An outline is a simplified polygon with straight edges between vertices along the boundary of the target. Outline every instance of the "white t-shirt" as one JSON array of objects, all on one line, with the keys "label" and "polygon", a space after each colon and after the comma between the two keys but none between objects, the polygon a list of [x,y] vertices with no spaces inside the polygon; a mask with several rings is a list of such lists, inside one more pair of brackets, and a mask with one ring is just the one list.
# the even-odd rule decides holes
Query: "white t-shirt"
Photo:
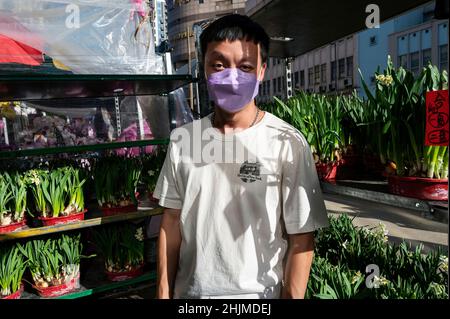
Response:
[{"label": "white t-shirt", "polygon": [[236,295],[240,298],[278,298],[283,274],[283,259],[288,248],[284,233],[291,234],[311,232],[319,228],[328,226],[327,214],[310,147],[301,133],[293,127],[266,111],[261,121],[249,128],[234,134],[224,134],[212,127],[209,116],[176,129],[172,132],[169,150],[153,195],[163,207],[181,209],[180,223],[182,240],[174,293],[174,298],[210,298]]}]

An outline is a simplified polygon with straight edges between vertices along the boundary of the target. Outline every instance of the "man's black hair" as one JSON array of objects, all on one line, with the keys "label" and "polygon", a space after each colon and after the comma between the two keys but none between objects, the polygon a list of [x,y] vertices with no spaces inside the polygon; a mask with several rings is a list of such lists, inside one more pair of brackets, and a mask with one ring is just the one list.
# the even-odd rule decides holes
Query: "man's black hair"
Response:
[{"label": "man's black hair", "polygon": [[208,43],[215,42],[228,41],[232,42],[238,40],[252,41],[256,44],[260,44],[260,52],[262,63],[266,63],[268,58],[269,46],[270,38],[262,27],[257,23],[253,21],[247,16],[236,14],[231,14],[220,18],[211,23],[202,33],[200,37],[201,52],[204,61],[204,59]]}]

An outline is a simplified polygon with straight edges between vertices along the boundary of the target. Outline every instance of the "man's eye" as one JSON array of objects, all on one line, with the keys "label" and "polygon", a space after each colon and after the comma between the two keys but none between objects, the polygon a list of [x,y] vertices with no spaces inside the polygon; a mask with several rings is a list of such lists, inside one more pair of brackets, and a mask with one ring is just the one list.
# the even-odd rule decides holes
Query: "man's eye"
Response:
[{"label": "man's eye", "polygon": [[213,68],[215,68],[217,70],[223,69],[224,67],[222,63],[215,63],[217,64],[213,64]]},{"label": "man's eye", "polygon": [[242,71],[247,72],[249,72],[253,70],[252,66],[247,65],[243,65],[240,67]]}]

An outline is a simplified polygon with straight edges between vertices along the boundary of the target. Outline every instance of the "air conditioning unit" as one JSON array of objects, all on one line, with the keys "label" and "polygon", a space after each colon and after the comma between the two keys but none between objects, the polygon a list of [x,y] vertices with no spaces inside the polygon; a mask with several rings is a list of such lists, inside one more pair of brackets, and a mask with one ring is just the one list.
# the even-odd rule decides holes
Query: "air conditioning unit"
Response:
[{"label": "air conditioning unit", "polygon": [[349,87],[347,86],[352,86],[353,84],[352,78],[348,78],[344,80],[344,86]]}]

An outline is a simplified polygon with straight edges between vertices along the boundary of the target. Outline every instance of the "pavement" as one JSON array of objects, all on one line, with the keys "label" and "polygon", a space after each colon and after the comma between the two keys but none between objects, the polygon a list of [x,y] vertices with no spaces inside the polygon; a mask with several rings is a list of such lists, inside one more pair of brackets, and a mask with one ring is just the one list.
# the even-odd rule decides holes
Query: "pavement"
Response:
[{"label": "pavement", "polygon": [[340,214],[345,213],[351,216],[355,216],[353,223],[357,226],[366,226],[370,227],[377,226],[380,222],[384,223],[388,232],[389,241],[395,243],[399,243],[404,240],[411,244],[413,248],[422,243],[424,246],[424,252],[437,249],[439,247],[448,253],[448,224],[432,219],[419,211],[366,200],[345,195],[324,193],[325,204],[331,216],[337,216]]}]

